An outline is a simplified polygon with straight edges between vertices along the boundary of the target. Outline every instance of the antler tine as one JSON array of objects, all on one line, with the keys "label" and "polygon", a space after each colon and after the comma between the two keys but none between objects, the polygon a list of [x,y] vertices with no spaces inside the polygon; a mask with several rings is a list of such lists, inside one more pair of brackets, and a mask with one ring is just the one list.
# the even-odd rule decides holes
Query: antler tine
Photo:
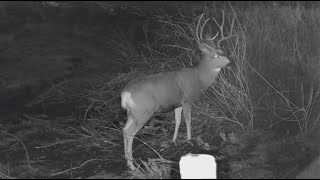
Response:
[{"label": "antler tine", "polygon": [[200,39],[198,31],[199,31],[200,25],[201,20],[204,14],[205,13],[202,13],[198,21],[197,27],[196,30],[196,37],[198,41],[202,40]]},{"label": "antler tine", "polygon": [[213,41],[211,40],[213,40],[218,36],[219,32],[217,32],[215,36],[207,40]]},{"label": "antler tine", "polygon": [[203,30],[206,24],[210,19],[208,18],[204,23],[201,28],[200,34],[200,38],[203,39]]},{"label": "antler tine", "polygon": [[223,29],[224,27],[225,20],[224,11],[222,10],[221,9],[222,13],[222,21],[221,26],[214,17],[212,17],[215,22],[219,28],[221,33],[221,37],[217,44],[218,48],[222,48],[220,47],[220,43],[224,40],[226,40],[230,38],[236,36],[234,35],[233,34],[233,29],[235,20],[235,16],[234,15],[231,23],[230,31],[227,37],[226,35],[225,37]]},{"label": "antler tine", "polygon": [[[202,19],[204,15],[204,13],[202,13],[198,21],[197,27],[196,30],[196,38],[199,40],[203,40],[203,31],[206,24],[210,19],[211,18],[206,19],[204,23],[201,27],[201,30],[200,28],[200,24]],[[199,28],[200,30],[200,37],[199,34]],[[215,35],[214,39],[216,37]]]},{"label": "antler tine", "polygon": [[[203,36],[203,30],[206,24],[210,19],[211,18],[206,19],[204,23],[201,27],[201,30],[200,28],[200,24],[202,19],[204,15],[204,13],[202,13],[198,21],[196,32],[196,37],[198,41],[200,41],[204,39]],[[203,42],[202,45],[203,46],[210,50],[211,51],[215,51],[215,48],[210,46],[211,45],[206,44],[208,43]],[[214,37],[209,40],[211,40],[216,38],[218,34],[218,32]],[[199,28],[200,30],[200,37],[199,34]]]}]

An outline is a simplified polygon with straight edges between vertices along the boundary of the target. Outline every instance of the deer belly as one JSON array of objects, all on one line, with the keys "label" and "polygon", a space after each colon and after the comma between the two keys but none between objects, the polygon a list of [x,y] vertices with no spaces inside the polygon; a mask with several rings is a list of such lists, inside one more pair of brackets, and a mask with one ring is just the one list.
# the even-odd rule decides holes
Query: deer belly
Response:
[{"label": "deer belly", "polygon": [[182,96],[176,92],[172,91],[168,91],[165,93],[161,93],[163,94],[158,93],[158,94],[153,96],[157,106],[156,111],[157,112],[168,112],[173,110],[178,107],[181,107],[182,105]]},{"label": "deer belly", "polygon": [[180,103],[175,103],[177,104],[160,105],[157,111],[157,112],[161,112],[164,113],[169,112],[173,110],[178,107],[180,107],[183,105]]}]

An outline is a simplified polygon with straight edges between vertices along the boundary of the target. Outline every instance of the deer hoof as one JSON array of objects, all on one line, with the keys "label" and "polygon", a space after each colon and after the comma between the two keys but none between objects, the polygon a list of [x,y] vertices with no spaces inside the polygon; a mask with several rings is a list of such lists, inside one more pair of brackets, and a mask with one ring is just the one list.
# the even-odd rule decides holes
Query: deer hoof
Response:
[{"label": "deer hoof", "polygon": [[136,169],[132,162],[127,164],[128,168],[132,171],[136,170]]},{"label": "deer hoof", "polygon": [[191,140],[192,139],[188,140],[187,139],[187,143],[191,145],[191,146],[195,146],[194,145]]},{"label": "deer hoof", "polygon": [[174,145],[177,147],[179,144],[178,140],[174,140],[176,141],[173,141]]}]

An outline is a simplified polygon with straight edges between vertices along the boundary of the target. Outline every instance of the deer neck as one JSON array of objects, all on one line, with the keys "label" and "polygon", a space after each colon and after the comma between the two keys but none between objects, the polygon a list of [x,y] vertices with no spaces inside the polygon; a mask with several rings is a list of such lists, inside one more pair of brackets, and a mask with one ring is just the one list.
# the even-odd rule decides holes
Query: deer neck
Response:
[{"label": "deer neck", "polygon": [[200,62],[198,66],[196,68],[198,72],[200,81],[201,81],[202,87],[203,90],[207,89],[215,80],[217,77],[220,70],[220,68],[218,68],[212,67],[212,63],[208,62],[213,60],[208,60],[204,57]]}]

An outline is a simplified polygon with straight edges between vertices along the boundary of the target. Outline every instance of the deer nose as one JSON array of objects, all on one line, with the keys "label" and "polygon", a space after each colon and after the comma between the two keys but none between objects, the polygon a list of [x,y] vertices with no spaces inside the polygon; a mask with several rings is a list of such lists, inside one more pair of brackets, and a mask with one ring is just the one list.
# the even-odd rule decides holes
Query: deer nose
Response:
[{"label": "deer nose", "polygon": [[235,64],[231,61],[229,61],[229,62],[226,66],[226,68],[231,70],[234,65]]}]

